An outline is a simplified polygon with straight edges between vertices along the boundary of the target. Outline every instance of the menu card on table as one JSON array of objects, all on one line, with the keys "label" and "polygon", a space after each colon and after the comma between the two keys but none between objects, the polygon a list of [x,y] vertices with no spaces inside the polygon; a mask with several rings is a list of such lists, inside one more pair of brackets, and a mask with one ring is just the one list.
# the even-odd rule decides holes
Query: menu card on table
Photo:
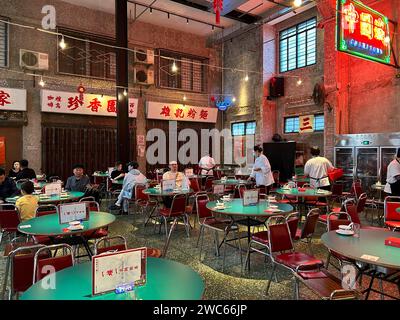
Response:
[{"label": "menu card on table", "polygon": [[143,286],[146,282],[146,272],[147,248],[140,248],[112,253],[106,253],[92,257],[92,295],[96,295],[114,291],[119,287],[128,284],[134,284],[134,286]]},{"label": "menu card on table", "polygon": [[54,182],[56,183],[51,183],[46,185],[45,188],[45,195],[51,196],[52,195],[60,195],[62,191],[62,184],[58,182]]},{"label": "menu card on table", "polygon": [[89,206],[85,203],[74,203],[70,204],[63,204],[59,206],[59,218],[60,224],[66,224],[73,221],[86,220],[90,219],[89,218]]},{"label": "menu card on table", "polygon": [[176,185],[176,180],[163,180],[162,183],[162,191],[165,192],[171,192],[175,189]]},{"label": "menu card on table", "polygon": [[243,206],[253,206],[258,204],[259,202],[259,190],[257,189],[253,190],[245,190],[243,193]]}]

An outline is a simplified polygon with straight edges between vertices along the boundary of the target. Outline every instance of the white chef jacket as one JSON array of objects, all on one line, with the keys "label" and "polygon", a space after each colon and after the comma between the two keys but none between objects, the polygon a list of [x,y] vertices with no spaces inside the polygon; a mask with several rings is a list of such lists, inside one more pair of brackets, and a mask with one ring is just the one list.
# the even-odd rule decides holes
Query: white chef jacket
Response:
[{"label": "white chef jacket", "polygon": [[330,184],[328,176],[328,169],[333,169],[334,167],[330,161],[324,157],[318,156],[307,161],[304,168],[304,174],[310,177],[310,185],[315,188],[329,186]]},{"label": "white chef jacket", "polygon": [[395,183],[396,181],[395,176],[400,175],[400,161],[397,161],[397,159],[393,159],[395,160],[391,161],[387,168],[387,182],[384,189],[384,192],[389,193],[391,193],[391,190],[390,183]]},{"label": "white chef jacket", "polygon": [[[263,185],[264,186],[269,186],[273,184],[274,180],[269,161],[265,155],[261,154],[260,156],[255,159],[255,162],[250,176],[256,180],[256,185],[259,186]],[[260,171],[254,171],[254,168],[259,168],[262,170]]]},{"label": "white chef jacket", "polygon": [[[202,157],[199,162],[199,167],[210,169],[214,167],[215,165],[216,164],[214,159],[208,155]],[[213,174],[213,170],[208,171],[206,170],[202,170],[201,173],[203,175],[208,175],[212,176]]]},{"label": "white chef jacket", "polygon": [[188,178],[181,172],[178,172],[174,173],[171,171],[169,171],[163,174],[163,180],[175,180],[176,182],[176,187],[179,188],[189,188],[190,186],[190,182]]}]

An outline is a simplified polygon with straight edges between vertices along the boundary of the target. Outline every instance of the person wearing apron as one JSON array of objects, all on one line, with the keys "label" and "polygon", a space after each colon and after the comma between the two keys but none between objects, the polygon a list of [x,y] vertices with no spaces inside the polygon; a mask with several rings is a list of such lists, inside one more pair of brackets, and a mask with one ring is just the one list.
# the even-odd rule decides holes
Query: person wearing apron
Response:
[{"label": "person wearing apron", "polygon": [[319,147],[315,146],[311,148],[311,152],[312,158],[306,162],[304,169],[304,175],[310,177],[310,183],[311,187],[316,188],[324,189],[326,190],[330,190],[330,183],[328,175],[328,170],[335,168],[332,164],[327,158],[320,156],[320,151]]},{"label": "person wearing apron", "polygon": [[392,196],[399,196],[400,198],[400,147],[397,151],[396,158],[390,162],[390,163],[387,168],[387,182],[385,186],[384,192],[389,194]]},{"label": "person wearing apron", "polygon": [[256,158],[254,164],[252,171],[248,179],[249,181],[253,179],[255,180],[257,188],[258,188],[262,191],[260,192],[264,192],[269,195],[270,189],[274,182],[274,178],[272,172],[270,163],[267,157],[263,153],[263,149],[259,146],[254,146],[254,154]]}]

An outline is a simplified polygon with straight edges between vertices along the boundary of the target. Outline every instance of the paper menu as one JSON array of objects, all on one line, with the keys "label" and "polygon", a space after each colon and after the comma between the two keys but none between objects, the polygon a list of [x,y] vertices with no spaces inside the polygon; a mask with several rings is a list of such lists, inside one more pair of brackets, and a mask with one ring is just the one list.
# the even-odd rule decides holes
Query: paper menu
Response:
[{"label": "paper menu", "polygon": [[364,254],[360,257],[363,259],[364,259],[375,262],[379,260],[379,257],[374,256],[365,254]]},{"label": "paper menu", "polygon": [[90,219],[89,218],[89,208],[86,203],[74,203],[70,204],[66,204],[60,205],[59,210],[59,220],[60,224],[66,224],[73,221],[86,220]]},{"label": "paper menu", "polygon": [[95,256],[92,259],[92,295],[96,295],[113,291],[119,286],[124,284],[133,283],[137,286],[145,285],[146,281],[146,270],[147,248],[140,248],[138,249],[134,249],[112,253],[107,253]]},{"label": "paper menu", "polygon": [[62,184],[57,182],[53,183],[51,183],[46,185],[45,188],[45,195],[49,196],[54,195],[60,195],[62,191]]}]

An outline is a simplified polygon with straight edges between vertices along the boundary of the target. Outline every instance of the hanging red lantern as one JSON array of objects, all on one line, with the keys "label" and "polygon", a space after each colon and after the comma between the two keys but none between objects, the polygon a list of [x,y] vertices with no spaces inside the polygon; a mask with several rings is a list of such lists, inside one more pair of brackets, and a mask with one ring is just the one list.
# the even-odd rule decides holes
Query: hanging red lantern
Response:
[{"label": "hanging red lantern", "polygon": [[223,0],[213,0],[213,5],[214,11],[216,15],[216,23],[219,24],[220,24],[220,14],[223,9]]},{"label": "hanging red lantern", "polygon": [[79,93],[79,97],[80,101],[83,101],[83,97],[85,92],[86,92],[86,88],[81,84],[80,85],[77,89],[78,93]]}]

